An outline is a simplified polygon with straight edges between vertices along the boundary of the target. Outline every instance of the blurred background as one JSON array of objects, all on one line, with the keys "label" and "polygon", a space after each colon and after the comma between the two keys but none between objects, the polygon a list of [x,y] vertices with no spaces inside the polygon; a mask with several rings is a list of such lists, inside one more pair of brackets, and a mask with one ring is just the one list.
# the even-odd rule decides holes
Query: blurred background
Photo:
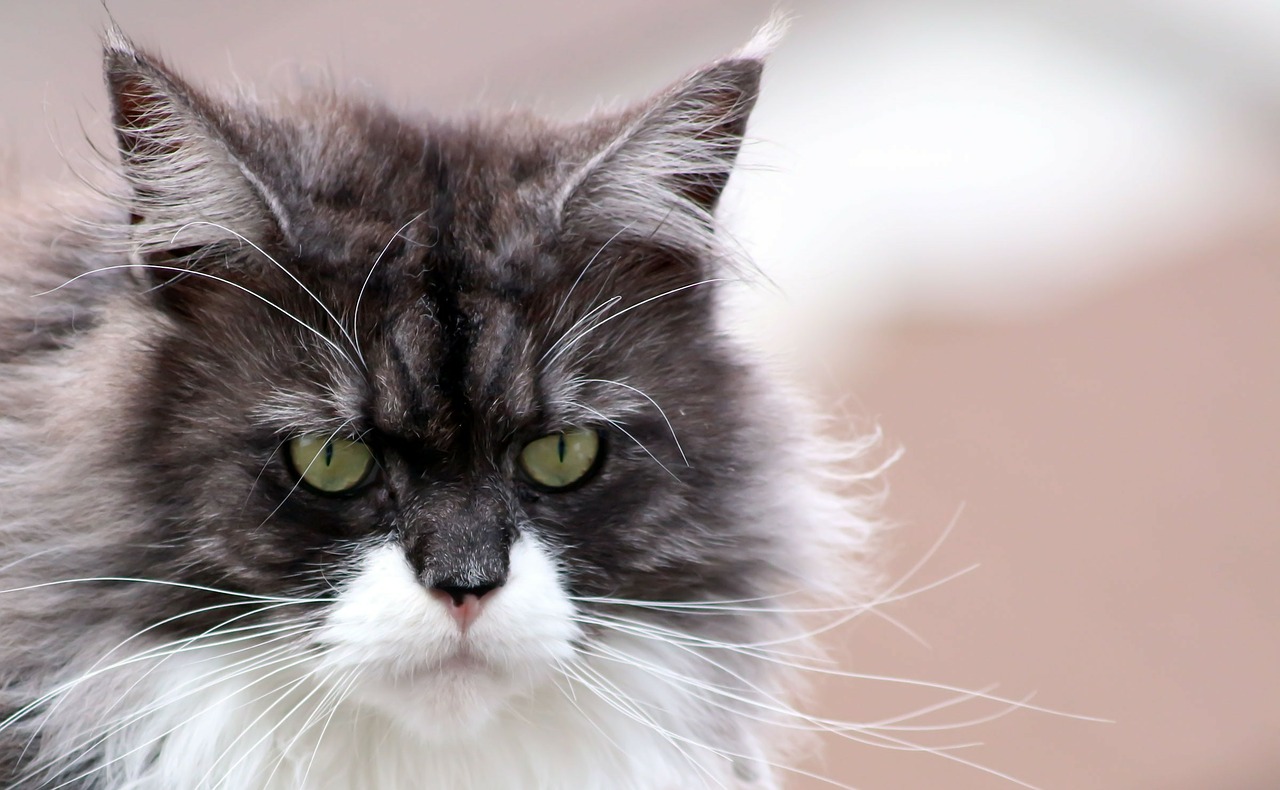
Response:
[{"label": "blurred background", "polygon": [[[934,748],[978,743],[942,755],[832,740],[803,768],[855,788],[1001,788],[1018,786],[965,760],[1040,788],[1280,788],[1280,157],[1280,4],[1272,0],[1025,0],[1019,3],[791,0],[794,23],[771,63],[748,147],[723,208],[737,239],[777,285],[735,294],[739,323],[857,431],[877,424],[906,455],[889,470],[887,575],[894,580],[927,558],[901,592],[956,578],[884,607],[916,637],[879,619],[860,618],[830,640],[845,669],[997,693],[1113,723],[1093,723],[1029,709],[948,730],[1004,709],[976,699],[903,721],[893,737]],[[773,0],[719,0],[510,3],[111,0],[110,9],[124,29],[204,84],[284,85],[326,74],[409,107],[453,114],[470,107],[523,105],[569,119],[615,97],[639,98],[740,43],[769,15]],[[84,136],[110,150],[97,40],[107,16],[97,0],[0,1],[0,197],[36,199],[94,159]],[[842,678],[820,683],[814,697],[828,716],[881,723],[954,698],[954,693],[886,680]],[[791,788],[830,786],[798,776]]]}]

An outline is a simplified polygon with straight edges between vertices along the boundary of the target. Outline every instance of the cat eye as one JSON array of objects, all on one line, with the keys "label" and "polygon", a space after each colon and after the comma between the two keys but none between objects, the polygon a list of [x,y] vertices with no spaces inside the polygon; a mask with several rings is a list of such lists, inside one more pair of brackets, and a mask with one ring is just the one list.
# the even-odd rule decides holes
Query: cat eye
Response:
[{"label": "cat eye", "polygon": [[572,428],[542,436],[528,443],[520,453],[520,462],[524,471],[535,483],[550,489],[563,489],[581,481],[595,468],[600,449],[600,436],[595,430]]},{"label": "cat eye", "polygon": [[337,437],[330,434],[310,434],[291,439],[288,446],[289,460],[294,470],[305,484],[316,491],[327,494],[339,494],[353,491],[369,481],[374,465],[374,457],[368,446],[362,442]]}]

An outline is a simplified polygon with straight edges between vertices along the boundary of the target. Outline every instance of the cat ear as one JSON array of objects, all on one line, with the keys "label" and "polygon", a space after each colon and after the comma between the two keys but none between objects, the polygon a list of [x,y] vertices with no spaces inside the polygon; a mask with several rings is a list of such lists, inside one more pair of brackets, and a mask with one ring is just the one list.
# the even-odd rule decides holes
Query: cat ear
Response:
[{"label": "cat ear", "polygon": [[617,130],[570,179],[563,192],[562,217],[567,227],[604,235],[640,238],[678,249],[692,248],[700,252],[715,248],[713,214],[741,147],[748,117],[757,99],[764,59],[781,33],[780,25],[770,25],[738,53],[699,70],[643,106],[624,115],[619,128],[617,119],[611,122]]},{"label": "cat ear", "polygon": [[105,71],[124,174],[132,190],[130,201],[134,261],[170,268],[148,270],[158,285],[172,282],[178,268],[198,269],[202,262],[225,259],[219,248],[266,242],[282,228],[270,194],[233,151],[218,127],[219,108],[155,59],[135,48],[118,30],[109,30],[104,47]]}]

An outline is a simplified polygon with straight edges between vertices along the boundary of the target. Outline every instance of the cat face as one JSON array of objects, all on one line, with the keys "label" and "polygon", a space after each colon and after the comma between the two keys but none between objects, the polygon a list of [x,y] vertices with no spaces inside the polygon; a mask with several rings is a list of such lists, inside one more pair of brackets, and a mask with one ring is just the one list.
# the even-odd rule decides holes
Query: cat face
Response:
[{"label": "cat face", "polygon": [[[152,285],[145,297],[155,319],[119,456],[150,516],[138,541],[152,546],[119,575],[162,575],[190,587],[138,591],[154,597],[138,608],[171,615],[163,630],[189,636],[224,626],[223,591],[305,603],[305,642],[321,671],[353,679],[362,698],[441,738],[475,729],[508,698],[542,682],[601,626],[590,614],[600,598],[655,602],[752,598],[771,591],[785,527],[761,521],[758,489],[768,488],[776,446],[750,376],[716,326],[714,289],[728,271],[715,257],[711,211],[727,177],[758,82],[759,61],[733,59],[701,73],[644,107],[563,129],[520,118],[464,125],[409,121],[373,106],[328,99],[299,103],[284,114],[216,104],[137,51],[120,44],[107,55],[119,135],[130,182],[134,256]],[[297,607],[282,607],[239,619],[298,623]]]}]

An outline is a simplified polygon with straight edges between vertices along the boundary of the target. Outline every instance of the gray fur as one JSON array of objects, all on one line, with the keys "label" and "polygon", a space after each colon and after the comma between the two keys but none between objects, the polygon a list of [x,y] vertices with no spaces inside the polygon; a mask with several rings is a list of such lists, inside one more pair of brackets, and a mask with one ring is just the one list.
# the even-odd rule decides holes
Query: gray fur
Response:
[{"label": "gray fur", "polygon": [[[575,596],[669,602],[757,599],[831,582],[820,558],[863,543],[867,528],[808,466],[808,430],[723,331],[716,310],[717,281],[732,274],[711,214],[737,152],[762,69],[757,54],[716,62],[641,107],[563,127],[520,115],[453,121],[404,117],[366,99],[315,94],[269,107],[215,100],[113,33],[105,55],[122,153],[121,199],[73,208],[78,222],[27,220],[0,247],[0,609],[0,785],[29,787],[73,779],[104,758],[92,745],[74,754],[62,752],[67,709],[108,720],[136,671],[126,668],[49,696],[136,634],[131,649],[204,634],[229,618],[225,605],[264,595],[316,600],[301,609],[318,621],[332,580],[344,577],[356,545],[389,537],[404,544],[423,583],[502,575],[513,536],[530,528],[559,553]],[[299,488],[280,457],[286,438],[320,429],[364,437],[378,450],[381,478],[358,497],[322,498]],[[604,433],[607,458],[590,482],[564,494],[541,491],[522,480],[515,458],[525,441],[568,424],[595,427]],[[743,643],[793,632],[799,625],[765,611],[707,618],[654,609],[634,615],[701,638]],[[777,682],[771,667],[730,653],[725,664],[766,688]],[[88,772],[70,788],[107,788],[109,772]],[[726,733],[739,725],[709,712]]]}]

